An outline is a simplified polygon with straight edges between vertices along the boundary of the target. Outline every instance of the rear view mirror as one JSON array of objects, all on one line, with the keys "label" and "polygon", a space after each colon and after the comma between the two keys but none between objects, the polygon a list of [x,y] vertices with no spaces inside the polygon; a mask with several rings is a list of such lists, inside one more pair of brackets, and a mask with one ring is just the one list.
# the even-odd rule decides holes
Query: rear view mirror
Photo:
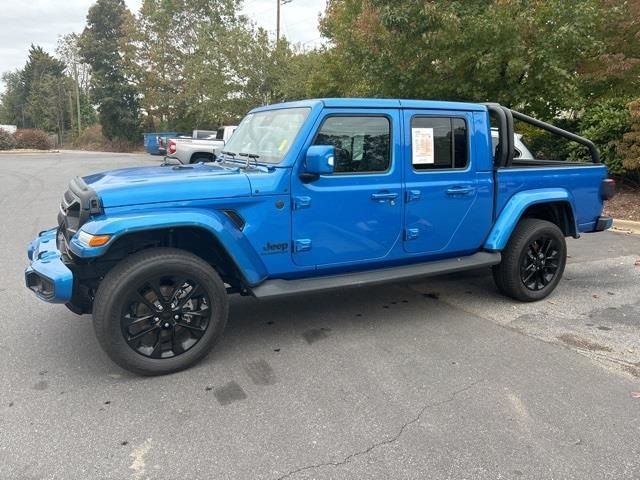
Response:
[{"label": "rear view mirror", "polygon": [[314,145],[309,148],[306,155],[304,172],[321,175],[324,174],[330,174],[334,172],[335,156],[335,149],[333,146],[323,145]]}]

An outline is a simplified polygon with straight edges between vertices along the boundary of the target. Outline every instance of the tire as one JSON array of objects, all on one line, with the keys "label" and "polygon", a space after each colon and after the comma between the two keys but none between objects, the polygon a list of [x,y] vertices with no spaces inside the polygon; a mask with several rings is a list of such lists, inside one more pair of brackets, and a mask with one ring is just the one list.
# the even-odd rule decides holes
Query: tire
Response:
[{"label": "tire", "polygon": [[502,253],[502,259],[501,263],[493,267],[493,276],[498,289],[507,296],[525,302],[537,301],[545,298],[554,290],[562,277],[566,263],[567,248],[564,233],[554,224],[545,220],[533,219],[523,219],[518,224]]},{"label": "tire", "polygon": [[190,163],[192,164],[200,162],[212,162],[216,159],[215,158],[213,154],[201,153],[197,153],[191,156]]},{"label": "tire", "polygon": [[95,332],[100,345],[111,359],[126,370],[143,375],[160,375],[172,373],[189,367],[204,357],[219,340],[225,327],[228,314],[228,300],[224,284],[215,270],[200,258],[188,252],[170,248],[155,248],[136,253],[117,264],[105,277],[99,287],[94,301],[93,322]]}]

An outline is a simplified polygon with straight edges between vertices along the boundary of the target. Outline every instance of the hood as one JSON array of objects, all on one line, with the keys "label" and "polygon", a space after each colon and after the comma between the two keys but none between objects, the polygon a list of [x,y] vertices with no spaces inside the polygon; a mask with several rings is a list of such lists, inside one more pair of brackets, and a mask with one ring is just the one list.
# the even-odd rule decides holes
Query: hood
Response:
[{"label": "hood", "polygon": [[246,196],[252,194],[248,177],[237,168],[229,168],[209,164],[179,165],[175,165],[129,168],[108,171],[83,177],[84,182],[96,192],[105,208],[156,203],[188,201]]}]

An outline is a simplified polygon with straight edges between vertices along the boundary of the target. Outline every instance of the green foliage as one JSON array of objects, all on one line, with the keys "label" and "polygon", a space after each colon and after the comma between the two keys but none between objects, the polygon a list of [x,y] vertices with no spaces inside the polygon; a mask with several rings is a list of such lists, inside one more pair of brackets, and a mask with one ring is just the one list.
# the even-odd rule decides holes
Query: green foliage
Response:
[{"label": "green foliage", "polygon": [[637,95],[640,90],[640,24],[640,0],[607,0],[602,3],[598,11],[598,28],[593,32],[600,40],[600,48],[598,54],[585,60],[578,68],[580,82],[579,86],[584,99],[601,98],[630,98]]},{"label": "green foliage", "polygon": [[[621,150],[621,143],[623,136],[630,128],[630,116],[624,99],[606,99],[586,107],[580,118],[578,129],[581,135],[593,141],[599,149],[602,161],[608,166],[610,173],[620,175],[625,173],[625,168],[623,164],[623,156]],[[584,149],[576,144],[571,145],[571,159],[587,159]]]},{"label": "green foliage", "polygon": [[250,108],[290,98],[294,55],[289,44],[283,39],[277,45],[269,39],[267,32],[250,24],[246,18],[238,15],[240,2],[236,0],[222,0],[217,2],[174,0],[145,0],[138,16],[134,37],[137,46],[132,69],[144,93],[142,104],[149,117],[145,121],[146,125],[172,129],[214,128],[222,124],[238,121]]},{"label": "green foliage", "polygon": [[64,74],[64,64],[47,53],[41,47],[32,45],[24,69],[13,72],[7,72],[2,76],[7,88],[0,98],[1,104],[0,115],[3,122],[29,127],[40,128],[61,135],[69,123],[69,108],[68,95],[69,85]]},{"label": "green foliage", "polygon": [[621,144],[621,153],[624,159],[623,161],[623,165],[627,170],[634,171],[637,175],[640,170],[640,99],[636,99],[628,104],[628,108],[630,116],[630,130],[624,134]]},{"label": "green foliage", "polygon": [[44,130],[38,129],[19,129],[13,135],[16,142],[16,148],[23,149],[34,149],[47,150],[52,147],[48,134]]},{"label": "green foliage", "polygon": [[[514,127],[515,131],[523,135],[523,140],[535,158],[541,159],[562,160],[569,158],[572,152],[572,143],[566,139],[550,133],[544,130],[523,122],[516,121]],[[569,131],[578,132],[578,122],[574,119],[563,118],[563,119],[554,119],[553,124],[558,127]],[[581,149],[579,153],[583,153]]]},{"label": "green foliage", "polygon": [[[98,0],[90,9],[82,35],[66,34],[58,40],[57,59],[33,45],[24,69],[2,74],[6,89],[0,96],[0,118],[2,122],[62,132],[70,128],[85,135],[84,127],[96,122],[96,106],[104,136],[117,144],[140,141],[139,128],[186,130],[214,127],[239,120],[251,107],[282,101],[314,97],[358,96],[424,98],[498,102],[588,136],[596,142],[612,172],[622,173],[629,168],[623,161],[621,142],[631,120],[622,99],[637,98],[640,85],[640,0],[434,0],[427,2],[411,0],[329,0],[319,28],[328,43],[317,50],[301,52],[284,39],[277,43],[264,31],[239,14],[242,0],[144,0],[135,18],[121,0]],[[533,152],[551,158],[585,159],[583,152],[536,130],[522,127]]]},{"label": "green foliage", "polygon": [[635,7],[640,13],[640,2],[621,0],[521,0],[488,2],[477,0],[416,2],[412,0],[330,0],[321,24],[322,33],[332,42],[333,48],[327,50],[326,72],[329,80],[334,80],[340,95],[455,99],[477,101],[495,101],[545,119],[551,119],[569,112],[578,113],[594,95],[619,97],[624,88],[637,91],[640,77],[640,45],[637,39],[640,23],[629,19]]},{"label": "green foliage", "polygon": [[25,110],[27,106],[22,77],[22,70],[16,70],[2,73],[2,80],[5,86],[5,90],[0,96],[0,123],[25,126],[26,120]]},{"label": "green foliage", "polygon": [[65,71],[69,78],[69,88],[73,106],[70,110],[71,127],[73,136],[77,136],[82,130],[83,126],[94,124],[97,120],[96,112],[90,104],[90,88],[91,70],[89,65],[82,61],[79,45],[79,35],[72,33],[59,37],[56,49],[56,53],[58,57],[65,65]]},{"label": "green foliage", "polygon": [[127,34],[132,28],[133,19],[123,0],[98,0],[89,10],[86,26],[79,40],[79,52],[84,62],[91,66],[92,72],[93,99],[98,104],[99,116],[104,135],[111,140],[132,142],[138,140],[140,119],[139,98],[137,90],[126,70],[127,54],[131,52],[130,38]]},{"label": "green foliage", "polygon": [[16,142],[12,134],[3,129],[0,129],[0,150],[9,150],[15,148]]},{"label": "green foliage", "polygon": [[410,0],[398,0],[392,4],[386,0],[331,0],[322,23],[323,33],[335,44],[336,66],[345,70],[330,74],[350,77],[352,81],[342,83],[346,95],[366,95],[420,98],[443,98],[480,101],[492,100],[547,118],[573,106],[578,99],[574,73],[581,60],[594,55],[598,49],[598,42],[592,38],[598,16],[599,0],[568,0],[491,2],[477,1],[447,1],[417,2]]}]

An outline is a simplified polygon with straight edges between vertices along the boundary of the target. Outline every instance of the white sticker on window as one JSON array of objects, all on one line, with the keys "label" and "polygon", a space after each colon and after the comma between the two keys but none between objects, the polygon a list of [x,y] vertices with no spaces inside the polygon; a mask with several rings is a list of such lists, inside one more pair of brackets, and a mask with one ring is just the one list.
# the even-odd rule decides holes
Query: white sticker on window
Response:
[{"label": "white sticker on window", "polygon": [[412,164],[434,164],[434,128],[412,128]]}]

